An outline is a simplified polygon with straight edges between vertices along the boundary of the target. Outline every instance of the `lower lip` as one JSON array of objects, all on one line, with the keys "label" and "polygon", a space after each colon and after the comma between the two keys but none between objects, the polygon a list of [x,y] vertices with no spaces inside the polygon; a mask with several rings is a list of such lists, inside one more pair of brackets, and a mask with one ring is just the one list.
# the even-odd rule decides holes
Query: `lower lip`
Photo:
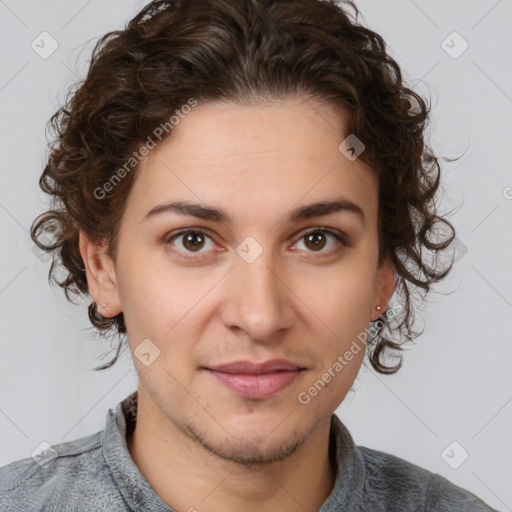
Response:
[{"label": "lower lip", "polygon": [[257,375],[237,374],[232,374],[208,369],[207,371],[214,377],[242,397],[250,399],[260,399],[267,398],[279,392],[289,385],[297,378],[301,371],[282,371],[266,374]]}]

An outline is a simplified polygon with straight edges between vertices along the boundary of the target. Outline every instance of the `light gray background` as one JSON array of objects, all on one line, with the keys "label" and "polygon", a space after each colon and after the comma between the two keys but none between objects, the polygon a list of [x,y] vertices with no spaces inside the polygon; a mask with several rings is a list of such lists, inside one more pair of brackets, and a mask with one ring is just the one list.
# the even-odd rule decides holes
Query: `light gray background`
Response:
[{"label": "light gray background", "polygon": [[[512,510],[512,406],[510,325],[512,317],[511,229],[512,211],[511,135],[510,118],[512,111],[511,31],[512,1],[372,0],[356,2],[363,15],[363,23],[384,36],[414,90],[431,98],[433,114],[432,141],[439,154],[452,157],[466,153],[457,163],[443,163],[444,209],[461,206],[452,220],[458,232],[458,259],[452,276],[438,291],[454,291],[450,295],[434,294],[420,313],[426,331],[404,355],[404,368],[394,377],[362,370],[354,388],[337,412],[359,444],[391,453],[444,476],[479,496],[498,511]],[[109,30],[120,28],[147,2],[139,0],[67,0],[53,1],[0,0],[1,65],[0,69],[1,147],[0,227],[1,231],[0,274],[1,347],[0,368],[0,466],[27,456],[44,440],[53,445],[95,433],[103,428],[107,411],[136,388],[136,376],[128,356],[104,373],[91,371],[105,347],[93,339],[85,308],[68,304],[61,290],[47,285],[48,263],[36,257],[28,232],[33,219],[46,207],[38,185],[46,154],[44,126],[63,101],[66,88],[84,73],[94,41]],[[45,60],[30,47],[44,30],[50,33],[60,47]],[[454,59],[441,47],[444,40],[455,30],[470,44],[468,50]],[[453,440],[469,453],[469,458],[456,469],[450,467],[441,454]],[[462,42],[453,37],[446,42],[457,52]],[[450,460],[457,462],[460,449],[455,449]]]}]

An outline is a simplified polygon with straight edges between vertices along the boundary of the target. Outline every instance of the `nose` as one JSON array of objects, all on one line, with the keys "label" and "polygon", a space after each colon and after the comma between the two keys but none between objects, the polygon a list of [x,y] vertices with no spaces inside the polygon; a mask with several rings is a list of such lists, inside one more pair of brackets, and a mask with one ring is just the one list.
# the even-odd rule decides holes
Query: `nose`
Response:
[{"label": "nose", "polygon": [[292,326],[295,318],[294,311],[293,292],[287,280],[289,273],[285,271],[283,266],[277,265],[276,260],[272,258],[271,251],[264,251],[256,260],[249,263],[242,258],[237,256],[232,271],[228,273],[225,282],[226,290],[222,318],[225,326],[232,330],[242,330],[254,341],[270,341],[274,339]]}]

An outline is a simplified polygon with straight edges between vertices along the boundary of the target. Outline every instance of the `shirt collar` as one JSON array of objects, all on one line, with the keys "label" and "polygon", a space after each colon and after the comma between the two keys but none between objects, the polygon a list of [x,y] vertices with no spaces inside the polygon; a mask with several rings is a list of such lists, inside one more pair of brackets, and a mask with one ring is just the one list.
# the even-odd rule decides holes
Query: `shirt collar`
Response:
[{"label": "shirt collar", "polygon": [[366,476],[365,464],[360,452],[348,430],[336,414],[332,414],[329,441],[329,455],[335,459],[336,465],[335,483],[330,494],[319,510],[319,512],[335,512],[342,510],[349,512],[359,510],[358,505],[362,499],[364,484]]},{"label": "shirt collar", "polygon": [[[126,436],[134,431],[137,415],[137,404],[138,392],[135,391],[119,403],[115,410],[110,409],[107,414],[106,424],[102,437],[102,448],[105,459],[118,486],[129,507],[134,510],[151,510],[157,512],[175,512],[162,501],[149,483],[140,472],[129,453],[126,440]],[[329,443],[329,454],[336,462],[336,472],[334,486],[330,494],[318,512],[334,512],[342,509],[346,511],[356,510],[362,496],[365,477],[365,467],[363,459],[348,430],[336,415],[332,413]]]},{"label": "shirt collar", "polygon": [[117,405],[115,412],[111,409],[107,413],[106,425],[102,438],[102,448],[105,459],[124,499],[131,510],[151,510],[157,512],[175,512],[163,502],[136,466],[128,450],[126,439],[127,432],[133,432],[137,415],[137,404],[138,392],[135,391]]}]

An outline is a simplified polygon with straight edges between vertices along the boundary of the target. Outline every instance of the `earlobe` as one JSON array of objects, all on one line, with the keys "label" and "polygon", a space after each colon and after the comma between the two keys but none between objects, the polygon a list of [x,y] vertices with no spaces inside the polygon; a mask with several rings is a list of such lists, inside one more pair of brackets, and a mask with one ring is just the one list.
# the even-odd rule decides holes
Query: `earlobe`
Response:
[{"label": "earlobe", "polygon": [[387,262],[379,268],[377,277],[376,298],[376,305],[375,309],[378,313],[377,318],[371,320],[374,321],[386,312],[389,302],[395,290],[398,283],[396,271],[395,267],[391,262]]},{"label": "earlobe", "polygon": [[106,252],[107,246],[93,243],[81,229],[79,235],[79,247],[86,271],[89,294],[98,304],[98,309],[102,309],[101,314],[106,317],[112,317],[122,312],[118,291],[116,271],[112,261]]}]

